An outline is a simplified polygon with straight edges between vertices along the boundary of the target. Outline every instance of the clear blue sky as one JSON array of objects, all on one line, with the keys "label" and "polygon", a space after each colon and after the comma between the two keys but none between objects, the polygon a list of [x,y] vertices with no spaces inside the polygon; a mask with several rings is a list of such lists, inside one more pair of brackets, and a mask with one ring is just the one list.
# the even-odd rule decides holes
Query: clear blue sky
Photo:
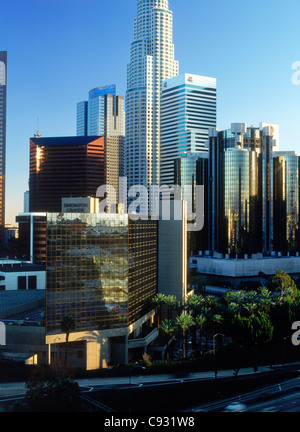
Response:
[{"label": "clear blue sky", "polygon": [[[23,210],[23,192],[28,189],[29,152],[29,139],[35,132],[39,118],[39,128],[43,136],[64,136],[76,134],[76,103],[87,98],[88,91],[95,87],[115,83],[119,94],[126,95],[126,71],[133,34],[133,20],[136,15],[137,0],[0,0],[0,50],[8,50],[8,88],[6,216],[7,223],[14,223],[16,215]],[[280,149],[300,151],[299,125],[300,121],[300,87],[292,84],[292,64],[300,59],[299,0],[175,0],[168,0],[174,15],[174,33],[175,57],[180,63],[180,72],[211,76],[217,78],[218,125],[220,129],[228,128],[232,122],[244,122],[255,125],[262,121],[278,123],[280,127]]]}]

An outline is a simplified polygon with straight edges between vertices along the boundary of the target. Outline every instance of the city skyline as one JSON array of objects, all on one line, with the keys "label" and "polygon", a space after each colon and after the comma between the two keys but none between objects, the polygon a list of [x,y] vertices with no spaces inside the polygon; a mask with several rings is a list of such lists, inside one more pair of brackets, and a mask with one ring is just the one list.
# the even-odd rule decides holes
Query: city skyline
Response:
[{"label": "city skyline", "polygon": [[[29,141],[38,127],[43,136],[76,136],[76,102],[85,98],[88,90],[95,87],[116,84],[118,94],[126,96],[126,69],[130,59],[130,47],[133,37],[133,21],[136,15],[136,0],[114,0],[107,3],[101,0],[73,0],[55,1],[18,0],[13,5],[7,0],[3,0],[1,10],[0,49],[8,52],[9,69],[7,111],[7,140],[6,223],[14,223],[16,215],[23,210],[23,193],[28,189]],[[169,0],[169,7],[173,13],[173,35],[176,59],[180,65],[179,73],[189,73],[215,77],[218,81],[217,126],[220,130],[228,128],[232,122],[246,122],[250,125],[264,121],[279,124],[280,138],[280,150],[293,150],[300,154],[300,141],[297,136],[297,121],[300,109],[299,102],[300,87],[292,83],[293,70],[291,65],[300,60],[298,52],[297,17],[300,11],[300,4],[295,0],[279,4],[265,0],[261,3],[255,0],[250,6],[231,0],[224,5],[222,1],[192,0],[187,8],[184,2],[177,0]]]}]

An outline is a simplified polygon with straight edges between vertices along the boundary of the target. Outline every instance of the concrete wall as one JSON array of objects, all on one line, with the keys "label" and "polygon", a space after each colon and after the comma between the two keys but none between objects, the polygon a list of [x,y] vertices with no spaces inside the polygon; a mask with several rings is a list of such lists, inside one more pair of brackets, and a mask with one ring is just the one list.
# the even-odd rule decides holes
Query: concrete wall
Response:
[{"label": "concrete wall", "polygon": [[[175,295],[180,301],[184,301],[187,291],[187,237],[185,211],[183,211],[183,220],[178,221],[173,219],[173,209],[171,209],[170,220],[159,220],[159,234],[158,267],[158,292],[167,295]],[[185,203],[182,201],[182,208],[185,209]]]}]

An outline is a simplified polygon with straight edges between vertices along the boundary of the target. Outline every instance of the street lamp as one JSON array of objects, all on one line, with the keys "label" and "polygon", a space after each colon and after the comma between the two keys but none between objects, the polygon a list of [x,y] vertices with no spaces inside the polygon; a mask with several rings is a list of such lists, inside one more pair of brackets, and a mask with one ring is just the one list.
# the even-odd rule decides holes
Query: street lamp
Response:
[{"label": "street lamp", "polygon": [[132,406],[131,387],[132,383],[131,379],[132,375],[132,371],[134,371],[136,369],[140,369],[144,370],[147,369],[143,366],[137,365],[131,368],[130,367],[129,374],[129,412],[133,411],[132,410]]}]

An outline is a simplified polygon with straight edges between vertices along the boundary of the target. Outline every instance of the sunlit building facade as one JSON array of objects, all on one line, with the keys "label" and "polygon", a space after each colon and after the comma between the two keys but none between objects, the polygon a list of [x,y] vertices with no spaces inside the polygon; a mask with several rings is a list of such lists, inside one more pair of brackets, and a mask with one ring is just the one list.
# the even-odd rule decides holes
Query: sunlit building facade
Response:
[{"label": "sunlit building facade", "polygon": [[207,77],[189,74],[185,74],[165,80],[162,84],[161,111],[160,180],[160,185],[173,185],[174,177],[174,160],[185,155],[186,152],[209,152],[206,143],[209,138],[209,129],[216,127],[217,118],[216,111],[216,79]]},{"label": "sunlit building facade", "polygon": [[[119,178],[124,176],[125,165],[125,120],[124,97],[117,95],[115,84],[107,86],[92,89],[89,93],[89,97],[88,101],[83,101],[77,104],[77,136],[104,136],[105,144],[105,174],[106,184],[114,188],[116,195],[116,202],[119,202],[123,196],[124,191],[119,191]],[[115,203],[108,200],[108,206],[110,207]]]},{"label": "sunlit building facade", "polygon": [[0,51],[0,242],[2,243],[4,240],[5,214],[5,183],[6,149],[6,115],[7,107],[6,109],[7,101],[7,51]]},{"label": "sunlit building facade", "polygon": [[209,215],[208,221],[209,225],[209,249],[227,254],[247,254],[260,252],[271,253],[273,245],[273,217],[274,213],[273,204],[273,152],[278,146],[274,133],[275,128],[270,125],[256,128],[250,127],[243,123],[232,124],[231,128],[220,132],[213,128],[210,133],[209,182],[209,203],[208,207]]},{"label": "sunlit building facade", "polygon": [[[77,340],[85,339],[96,343],[97,355],[101,356],[101,345],[110,344],[112,352],[119,345],[126,361],[130,335],[138,322],[137,331],[140,332],[142,325],[150,320],[154,313],[151,301],[157,291],[157,261],[158,221],[144,220],[133,221],[125,214],[89,213],[48,213],[47,220],[47,279],[46,302],[46,335],[50,341],[61,332],[60,324],[65,315],[71,315],[76,323],[76,330],[72,337]],[[104,361],[113,361],[113,356],[106,352]],[[97,359],[93,358],[95,351],[88,361],[97,363]]]},{"label": "sunlit building facade", "polygon": [[277,152],[273,159],[274,185],[274,223],[273,247],[275,251],[279,251],[283,253],[292,253],[299,252],[300,248],[300,242],[299,221],[300,223],[299,202],[300,174],[300,157],[296,153],[292,152]]},{"label": "sunlit building facade", "polygon": [[[134,40],[131,45],[131,55],[127,70],[126,115],[126,137],[125,141],[126,153],[126,174],[128,181],[128,188],[135,185],[142,185],[147,188],[151,185],[160,185],[160,102],[162,81],[171,77],[178,75],[179,65],[174,59],[173,30],[173,15],[169,9],[168,0],[137,0],[137,16],[134,22]],[[149,208],[139,208],[140,213],[148,213]]]}]

